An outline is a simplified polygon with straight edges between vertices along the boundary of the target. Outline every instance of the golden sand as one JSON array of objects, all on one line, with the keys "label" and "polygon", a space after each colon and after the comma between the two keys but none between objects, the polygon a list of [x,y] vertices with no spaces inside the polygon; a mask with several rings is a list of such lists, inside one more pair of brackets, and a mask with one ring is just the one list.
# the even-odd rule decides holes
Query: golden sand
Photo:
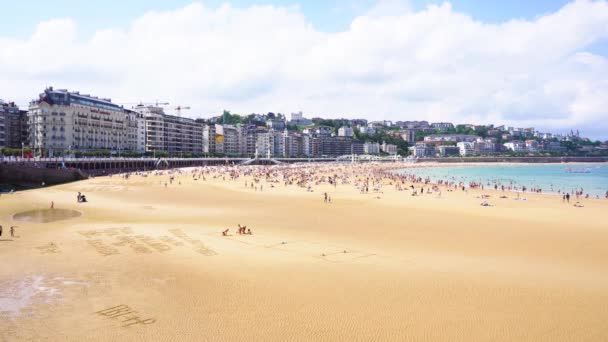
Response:
[{"label": "golden sand", "polygon": [[[318,185],[312,193],[296,185],[270,184],[262,180],[263,192],[244,187],[250,176],[233,181],[209,175],[197,181],[187,172],[165,187],[168,175],[99,178],[0,197],[0,223],[5,227],[0,242],[0,341],[42,340],[61,341],[117,340],[226,341],[608,341],[608,200],[585,200],[583,209],[562,203],[560,196],[526,194],[527,201],[498,198],[500,193],[486,191],[495,207],[480,207],[479,191],[410,196],[411,191],[398,191],[386,181],[381,193],[362,194],[351,185]],[[48,208],[53,200],[55,208],[77,210],[83,215],[66,220],[39,223],[13,220],[13,213]],[[236,235],[237,223],[252,229],[253,235]],[[86,194],[89,203],[75,203],[78,190]],[[332,204],[323,203],[323,192],[330,193]],[[17,224],[16,237],[10,237],[9,226]],[[221,231],[230,227],[230,236],[223,237]]]}]

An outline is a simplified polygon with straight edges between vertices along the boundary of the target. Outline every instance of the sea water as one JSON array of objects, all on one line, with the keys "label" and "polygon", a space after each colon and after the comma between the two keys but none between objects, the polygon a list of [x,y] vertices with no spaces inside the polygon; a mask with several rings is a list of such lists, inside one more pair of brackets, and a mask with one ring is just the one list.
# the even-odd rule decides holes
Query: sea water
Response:
[{"label": "sea water", "polygon": [[524,186],[528,188],[540,188],[544,192],[554,193],[561,192],[571,193],[582,190],[591,196],[605,197],[608,190],[608,164],[545,164],[539,165],[531,164],[529,165],[504,165],[460,166],[421,167],[398,170],[398,173],[415,175],[425,179],[429,177],[433,183],[439,180],[468,183],[473,182],[480,183],[493,188],[495,184],[506,187],[510,185],[520,188]]}]

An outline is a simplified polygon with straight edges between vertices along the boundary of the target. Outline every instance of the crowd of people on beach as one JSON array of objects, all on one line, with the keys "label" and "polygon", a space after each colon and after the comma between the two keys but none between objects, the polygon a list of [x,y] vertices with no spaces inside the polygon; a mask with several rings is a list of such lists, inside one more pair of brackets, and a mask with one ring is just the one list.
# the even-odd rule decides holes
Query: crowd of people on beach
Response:
[{"label": "crowd of people on beach", "polygon": [[[374,194],[375,198],[380,200],[385,188],[390,187],[399,192],[409,191],[411,196],[424,196],[433,195],[440,199],[443,191],[452,192],[458,191],[467,194],[471,191],[483,192],[491,190],[501,193],[499,199],[512,198],[519,201],[526,201],[525,193],[544,194],[544,189],[539,186],[518,185],[513,182],[503,183],[497,180],[484,182],[480,181],[469,181],[455,178],[433,179],[416,175],[416,167],[409,168],[407,172],[394,172],[401,167],[396,165],[372,163],[368,164],[338,164],[304,163],[296,164],[245,166],[226,165],[150,171],[125,173],[120,176],[127,180],[134,175],[145,177],[150,175],[162,177],[159,183],[166,188],[175,185],[181,185],[182,177],[190,177],[195,181],[205,181],[209,179],[227,181],[237,181],[243,179],[244,189],[261,192],[268,188],[273,189],[280,186],[287,187],[294,186],[313,193],[321,185],[336,189],[343,186],[354,187],[361,195]],[[581,188],[567,192],[557,191],[558,195],[563,195],[563,202],[570,203],[571,196],[577,199],[577,207],[582,206],[581,201],[592,197]],[[332,193],[324,186],[323,203],[328,204],[333,203]],[[489,202],[490,195],[483,194],[480,206],[496,206]],[[551,186],[550,192],[555,192]],[[605,197],[608,199],[608,190]]]},{"label": "crowd of people on beach", "polygon": [[[492,195],[483,192],[491,190],[498,193],[501,200],[510,198],[520,201],[526,201],[525,193],[544,194],[544,189],[538,186],[529,187],[512,183],[469,181],[455,178],[433,179],[416,175],[416,167],[409,168],[407,172],[395,172],[401,166],[386,164],[326,164],[305,163],[267,166],[237,166],[231,165],[196,167],[192,168],[128,172],[116,175],[128,182],[135,176],[145,179],[151,176],[155,176],[154,182],[166,188],[182,185],[182,181],[186,176],[196,182],[204,182],[210,179],[233,182],[242,180],[246,190],[261,192],[266,188],[274,189],[278,187],[297,187],[309,192],[315,192],[318,188],[322,189],[323,204],[333,204],[332,189],[346,186],[352,188],[362,195],[373,194],[374,198],[381,199],[386,189],[391,188],[398,192],[408,192],[413,197],[433,195],[441,199],[443,190],[449,193],[460,192],[467,194],[473,189],[482,207],[493,207],[497,204],[489,202]],[[592,196],[582,188],[566,191],[560,190],[554,191],[552,186],[550,191],[562,197],[562,202],[569,205],[573,201],[573,206],[579,208],[584,207],[583,201],[592,198],[599,199],[599,196]],[[238,235],[253,235],[252,230],[239,224],[236,229]],[[77,192],[77,203],[83,203],[88,201],[84,194]],[[15,237],[16,226],[10,226],[10,236]],[[230,228],[221,231],[222,236],[228,236]],[[0,224],[0,237],[4,234]],[[50,208],[54,209],[54,202],[51,202]],[[608,200],[608,189],[604,196]]]}]

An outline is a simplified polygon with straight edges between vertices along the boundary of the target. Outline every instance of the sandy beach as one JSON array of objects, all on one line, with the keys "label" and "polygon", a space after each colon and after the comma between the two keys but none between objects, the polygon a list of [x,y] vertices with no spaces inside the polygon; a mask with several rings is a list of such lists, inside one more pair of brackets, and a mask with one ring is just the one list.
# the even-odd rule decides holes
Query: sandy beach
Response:
[{"label": "sandy beach", "polygon": [[[295,175],[286,186],[282,172],[253,167],[258,176],[241,174],[234,180],[229,170],[211,169],[202,174],[189,169],[174,173],[105,177],[0,196],[0,225],[4,226],[0,242],[0,341],[166,340],[175,341],[608,341],[608,222],[606,218],[608,200],[585,199],[581,209],[565,203],[556,195],[525,194],[526,201],[516,199],[515,194],[489,190],[449,191],[413,196],[409,181],[399,190],[395,181],[385,178],[364,194],[354,184],[374,171],[375,166],[333,166],[320,166],[310,173],[322,180],[298,185]],[[37,209],[48,210],[53,201],[54,210],[75,210],[77,217],[45,223],[18,220],[12,215]],[[480,195],[488,193],[492,207],[480,207]],[[239,223],[252,231],[251,235],[236,234]],[[88,203],[76,203],[77,192],[85,193]],[[337,173],[337,185],[324,181]],[[324,192],[331,196],[331,204],[324,201]],[[12,238],[8,227],[17,226]],[[259,177],[264,172],[277,176]]]}]

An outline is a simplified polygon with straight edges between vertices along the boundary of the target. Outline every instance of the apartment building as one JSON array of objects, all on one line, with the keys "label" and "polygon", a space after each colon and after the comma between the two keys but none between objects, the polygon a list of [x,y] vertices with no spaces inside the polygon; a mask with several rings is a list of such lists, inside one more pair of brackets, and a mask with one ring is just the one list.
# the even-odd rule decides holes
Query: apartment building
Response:
[{"label": "apartment building", "polygon": [[202,129],[202,138],[203,154],[212,154],[216,153],[216,131],[215,129],[216,125],[210,124],[205,124]]},{"label": "apartment building", "polygon": [[0,99],[0,148],[20,148],[23,146],[28,146],[29,138],[27,128],[27,112],[19,109],[19,107],[12,102],[6,102]]},{"label": "apartment building", "polygon": [[92,150],[108,150],[114,152],[118,152],[129,149],[128,129],[125,110],[110,100],[76,92],[70,92],[65,89],[54,89],[50,87],[40,94],[38,99],[31,102],[27,113],[29,129],[29,138],[31,147],[39,153],[51,156],[71,150],[83,151]]},{"label": "apartment building", "polygon": [[367,154],[376,155],[380,153],[380,144],[376,142],[365,142],[364,145],[364,153]]},{"label": "apartment building", "polygon": [[197,155],[203,154],[203,128],[201,124],[193,119],[177,116],[165,114],[163,108],[150,105],[140,105],[132,109],[142,115],[145,123],[145,152],[166,152],[177,156],[186,153]]}]

